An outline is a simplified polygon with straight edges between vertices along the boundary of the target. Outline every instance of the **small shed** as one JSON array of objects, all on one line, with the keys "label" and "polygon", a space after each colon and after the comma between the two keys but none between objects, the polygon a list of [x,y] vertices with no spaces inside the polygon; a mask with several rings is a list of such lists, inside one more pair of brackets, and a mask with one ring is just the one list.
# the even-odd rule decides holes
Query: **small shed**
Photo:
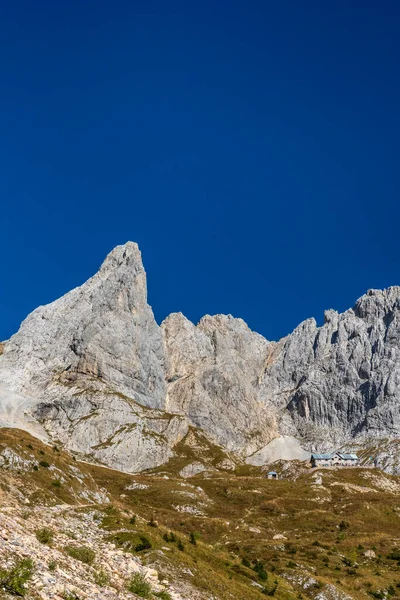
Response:
[{"label": "small shed", "polygon": [[269,479],[276,479],[274,480],[278,479],[278,475],[277,472],[273,471],[269,471],[271,472],[268,472],[267,477]]}]

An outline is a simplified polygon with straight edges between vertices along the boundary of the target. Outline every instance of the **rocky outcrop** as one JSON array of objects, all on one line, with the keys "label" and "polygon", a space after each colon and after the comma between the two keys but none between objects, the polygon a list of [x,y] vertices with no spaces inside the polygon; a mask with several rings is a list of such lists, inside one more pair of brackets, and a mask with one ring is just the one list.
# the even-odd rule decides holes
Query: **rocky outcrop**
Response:
[{"label": "rocky outcrop", "polygon": [[107,257],[97,274],[82,285],[51,304],[36,309],[22,324],[19,331],[8,341],[0,361],[0,406],[4,424],[26,428],[34,434],[59,440],[70,450],[82,453],[123,470],[139,470],[162,464],[172,455],[171,447],[187,432],[187,425],[179,415],[168,415],[164,412],[166,385],[164,376],[165,362],[161,331],[147,302],[146,277],[138,247],[132,242],[114,249]]},{"label": "rocky outcrop", "polygon": [[38,397],[43,391],[56,382],[67,383],[81,376],[107,382],[115,391],[132,396],[142,405],[154,408],[163,408],[166,388],[163,372],[164,359],[161,332],[147,303],[146,278],[138,246],[132,242],[116,248],[109,254],[97,274],[83,285],[73,290],[55,302],[37,309],[23,322],[18,333],[11,338],[5,347],[0,366],[0,386],[28,396]]},{"label": "rocky outcrop", "polygon": [[262,372],[268,343],[262,336],[251,331],[242,319],[234,319],[231,315],[204,316],[196,327],[181,314],[172,314],[162,324],[167,365],[166,377],[168,382],[166,406],[170,412],[186,415],[190,422],[208,433],[215,441],[229,450],[248,456],[269,442],[278,435],[277,424],[273,415],[259,399],[259,377]]},{"label": "rocky outcrop", "polygon": [[358,300],[354,307],[341,315],[332,310],[325,312],[325,324],[318,329],[314,320],[307,320],[282,342],[273,362],[265,371],[260,392],[267,402],[284,406],[291,418],[281,429],[300,437],[310,447],[340,445],[357,438],[400,437],[400,287],[393,287],[384,291],[372,290]]},{"label": "rocky outcrop", "polygon": [[[312,318],[299,325],[292,334],[277,342],[269,342],[248,328],[244,321],[225,315],[205,316],[196,326],[179,313],[170,315],[159,327],[147,302],[146,278],[137,244],[130,242],[111,251],[96,275],[52,304],[38,308],[22,324],[20,329],[2,348],[0,359],[0,424],[28,429],[36,436],[60,441],[69,450],[127,471],[141,470],[163,464],[174,455],[174,449],[192,426],[201,429],[213,443],[253,464],[284,458],[305,458],[304,450],[331,448],[353,444],[370,444],[369,440],[385,439],[394,440],[400,436],[400,288],[393,287],[383,291],[371,290],[343,315],[327,310],[324,324],[320,328]],[[398,464],[394,457],[389,464]]]}]

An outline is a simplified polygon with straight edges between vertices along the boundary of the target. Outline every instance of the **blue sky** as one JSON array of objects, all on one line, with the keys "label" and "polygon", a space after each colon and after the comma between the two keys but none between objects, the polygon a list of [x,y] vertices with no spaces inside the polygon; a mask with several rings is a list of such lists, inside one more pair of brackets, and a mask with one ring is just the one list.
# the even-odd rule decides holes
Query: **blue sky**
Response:
[{"label": "blue sky", "polygon": [[324,309],[346,310],[369,288],[400,284],[398,239],[399,217],[400,43],[398,33],[400,5],[394,2],[246,1],[195,2],[71,0],[58,2],[17,0],[3,5],[0,27],[0,209],[2,249],[0,253],[0,340],[9,337],[33,308],[55,299],[90,277],[113,246],[132,239],[140,244],[148,277],[149,301],[159,322],[171,311],[181,311],[194,322],[204,314],[229,313],[246,320],[252,328],[273,340],[287,334],[302,320],[314,315],[321,323]]}]

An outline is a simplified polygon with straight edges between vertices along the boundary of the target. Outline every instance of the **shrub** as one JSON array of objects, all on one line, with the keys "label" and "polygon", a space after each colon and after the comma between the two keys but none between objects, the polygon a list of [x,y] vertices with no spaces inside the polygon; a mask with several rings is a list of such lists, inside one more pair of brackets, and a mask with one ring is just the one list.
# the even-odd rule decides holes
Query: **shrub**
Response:
[{"label": "shrub", "polygon": [[245,557],[243,557],[242,560],[242,565],[248,568],[251,568],[251,564],[249,560]]},{"label": "shrub", "polygon": [[149,549],[153,546],[152,545],[150,541],[147,537],[143,536],[140,536],[140,538],[141,542],[135,547],[135,551],[138,552]]},{"label": "shrub", "polygon": [[172,532],[168,532],[170,533],[165,533],[163,536],[163,538],[166,542],[171,543],[177,542],[176,541],[176,537],[174,533]]},{"label": "shrub", "polygon": [[95,584],[102,587],[108,585],[108,584],[110,580],[109,576],[105,571],[101,569],[100,571],[95,573],[94,578]]},{"label": "shrub", "polygon": [[151,598],[151,594],[152,592],[150,584],[148,583],[140,573],[136,573],[131,579],[127,587],[128,591],[137,595],[142,598],[148,599]]},{"label": "shrub", "polygon": [[395,560],[400,560],[400,548],[394,548],[387,556],[388,559]]},{"label": "shrub", "polygon": [[168,591],[164,590],[163,591],[156,593],[155,592],[155,597],[159,598],[162,600],[172,600],[172,597]]},{"label": "shrub", "polygon": [[41,460],[40,462],[39,460],[39,465],[43,467],[44,468],[49,468],[50,466],[50,465],[47,461],[43,460]]},{"label": "shrub", "polygon": [[48,565],[48,569],[53,572],[57,569],[57,565],[56,561],[52,560],[53,561],[50,561]]},{"label": "shrub", "polygon": [[129,523],[133,525],[134,524],[136,523],[136,515],[132,515],[129,521]]},{"label": "shrub", "polygon": [[54,536],[54,531],[49,528],[45,527],[35,531],[35,534],[38,541],[43,544],[51,544],[53,540]]},{"label": "shrub", "polygon": [[258,560],[256,560],[253,565],[253,569],[257,574],[260,580],[266,580],[268,579],[268,575],[265,569],[264,563]]},{"label": "shrub", "polygon": [[11,569],[0,569],[0,587],[5,591],[13,595],[24,596],[26,592],[25,584],[27,583],[32,576],[33,570],[33,563],[31,559],[22,559],[17,561]]},{"label": "shrub", "polygon": [[191,532],[189,536],[190,542],[193,545],[197,545],[197,540],[199,536],[197,533]]},{"label": "shrub", "polygon": [[278,586],[278,582],[276,579],[272,587],[266,587],[262,589],[261,593],[265,595],[272,596],[274,596],[277,588]]},{"label": "shrub", "polygon": [[34,471],[38,471],[39,469],[38,465],[34,464],[36,465],[33,465],[33,469]]},{"label": "shrub", "polygon": [[177,543],[177,546],[178,550],[183,551],[184,551],[184,546],[181,540],[179,539]]},{"label": "shrub", "polygon": [[379,590],[377,591],[371,591],[369,592],[373,598],[377,599],[378,600],[383,600],[385,597],[385,595],[383,591]]},{"label": "shrub", "polygon": [[59,488],[60,488],[62,484],[60,480],[58,479],[52,481],[52,486]]},{"label": "shrub", "polygon": [[63,600],[81,600],[81,599],[77,594],[75,591],[71,591],[67,590],[63,592],[62,595]]},{"label": "shrub", "polygon": [[154,528],[158,527],[158,523],[157,522],[154,518],[154,516],[152,516],[149,522],[148,521],[148,525],[151,527],[155,527]]},{"label": "shrub", "polygon": [[343,531],[349,528],[349,523],[343,520],[342,520],[339,525],[339,529],[342,531]]},{"label": "shrub", "polygon": [[388,595],[391,596],[395,595],[396,593],[396,591],[393,585],[390,585],[387,590]]},{"label": "shrub", "polygon": [[96,555],[94,551],[86,546],[82,546],[78,547],[74,546],[67,546],[65,549],[68,555],[77,560],[86,564],[91,565],[93,564]]}]

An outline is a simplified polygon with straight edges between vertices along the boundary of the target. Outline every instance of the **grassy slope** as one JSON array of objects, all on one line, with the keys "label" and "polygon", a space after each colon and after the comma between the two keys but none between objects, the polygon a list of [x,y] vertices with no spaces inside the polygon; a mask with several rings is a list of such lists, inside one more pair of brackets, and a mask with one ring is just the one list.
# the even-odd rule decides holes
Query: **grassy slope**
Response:
[{"label": "grassy slope", "polygon": [[[47,447],[25,433],[13,430],[0,430],[0,449],[8,447],[31,462],[45,460],[65,475],[60,487],[52,485],[60,472],[41,467],[36,471],[28,465],[21,471],[3,467],[0,488],[3,492],[3,505],[20,489],[32,504],[67,502],[85,504],[85,488],[94,493],[104,487],[110,495],[113,506],[98,505],[97,509],[104,512],[103,526],[116,544],[134,553],[142,535],[151,540],[152,548],[139,553],[144,561],[155,565],[162,572],[189,581],[207,596],[213,595],[220,600],[254,600],[265,598],[261,587],[253,586],[255,581],[276,598],[315,597],[330,584],[354,598],[370,598],[385,589],[393,597],[400,597],[400,567],[397,561],[386,557],[393,548],[400,545],[400,479],[367,469],[346,469],[322,472],[322,485],[315,484],[315,474],[308,469],[297,469],[296,475],[277,481],[266,480],[260,469],[238,469],[236,473],[215,472],[208,476],[200,475],[185,481],[172,474],[199,455],[194,450],[182,448],[178,458],[159,473],[127,475],[104,468],[74,461],[66,454]],[[166,542],[162,536],[171,530],[182,542],[185,550],[179,550],[176,542]],[[264,563],[268,579],[261,579],[253,569],[256,560]],[[197,545],[191,545],[189,535],[194,532],[199,534]],[[311,577],[315,580],[306,590],[301,582]],[[365,550],[374,550],[376,558],[365,558]],[[71,474],[78,466],[82,474],[79,480]],[[216,450],[216,457],[208,456],[210,464],[222,458]],[[152,517],[158,522],[157,528],[148,524]],[[136,523],[129,523],[133,514],[137,515]],[[284,535],[286,539],[272,539],[277,534]],[[127,490],[133,483],[136,489]]]}]

